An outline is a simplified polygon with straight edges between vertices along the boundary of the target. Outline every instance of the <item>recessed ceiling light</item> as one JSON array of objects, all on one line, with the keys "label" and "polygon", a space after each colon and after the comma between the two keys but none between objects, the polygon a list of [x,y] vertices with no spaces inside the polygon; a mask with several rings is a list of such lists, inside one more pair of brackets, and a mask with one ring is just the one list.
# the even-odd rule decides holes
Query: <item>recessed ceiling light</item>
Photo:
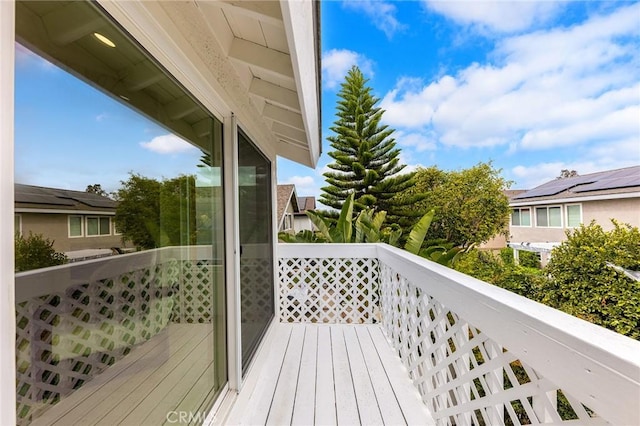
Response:
[{"label": "recessed ceiling light", "polygon": [[99,33],[96,32],[92,34],[96,37],[99,41],[108,46],[113,48],[116,47],[115,43],[113,43],[110,39],[103,35]]}]

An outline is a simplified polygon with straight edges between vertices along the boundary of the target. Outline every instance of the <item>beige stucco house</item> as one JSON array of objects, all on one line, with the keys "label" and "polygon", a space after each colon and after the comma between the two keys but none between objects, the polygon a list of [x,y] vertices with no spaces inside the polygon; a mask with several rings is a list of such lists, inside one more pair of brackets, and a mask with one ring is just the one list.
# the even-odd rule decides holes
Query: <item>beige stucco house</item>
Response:
[{"label": "beige stucco house", "polygon": [[19,184],[15,184],[15,229],[20,234],[26,236],[30,233],[39,234],[53,241],[53,248],[59,252],[63,252],[71,259],[108,255],[113,252],[112,248],[123,248],[122,236],[117,230],[113,219],[117,205],[116,201],[94,193]]},{"label": "beige stucco house", "polygon": [[548,253],[552,247],[567,239],[565,234],[581,224],[588,224],[593,220],[607,230],[613,229],[612,219],[635,226],[640,226],[640,166],[629,167],[550,181],[513,197],[510,204],[512,211],[509,232],[509,245],[517,249]]}]

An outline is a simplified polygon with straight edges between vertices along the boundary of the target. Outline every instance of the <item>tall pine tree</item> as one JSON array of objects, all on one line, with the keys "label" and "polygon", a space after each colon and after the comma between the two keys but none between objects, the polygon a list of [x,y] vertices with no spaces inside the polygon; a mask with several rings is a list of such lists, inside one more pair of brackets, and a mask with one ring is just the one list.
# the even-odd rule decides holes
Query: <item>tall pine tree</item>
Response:
[{"label": "tall pine tree", "polygon": [[384,111],[375,105],[380,101],[371,94],[371,88],[366,85],[367,81],[358,67],[354,66],[347,74],[338,96],[337,109],[337,119],[330,129],[336,134],[327,138],[333,150],[327,154],[335,160],[327,166],[333,171],[324,173],[328,186],[322,188],[319,202],[339,210],[350,193],[355,193],[354,213],[368,207],[387,212],[387,221],[404,227],[410,224],[415,213],[406,208],[422,198],[419,194],[409,197],[393,197],[413,185],[413,173],[399,174],[406,166],[399,163],[400,150],[396,148],[395,140],[391,136],[394,130],[380,123]]}]

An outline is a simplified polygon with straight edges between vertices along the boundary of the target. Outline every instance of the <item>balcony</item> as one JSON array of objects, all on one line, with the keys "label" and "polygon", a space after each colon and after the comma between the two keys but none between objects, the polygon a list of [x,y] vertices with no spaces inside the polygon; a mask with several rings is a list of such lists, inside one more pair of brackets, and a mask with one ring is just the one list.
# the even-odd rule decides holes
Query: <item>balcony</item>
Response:
[{"label": "balcony", "polygon": [[[232,408],[213,420],[225,424],[317,424],[390,423],[459,425],[520,424],[640,424],[640,343],[387,245],[279,244],[277,313]],[[203,273],[221,274],[209,251],[202,248],[168,248],[16,274],[19,419],[24,424],[67,424],[80,421],[84,424],[159,424],[169,410],[197,409],[209,390],[207,383],[183,379],[211,367],[198,361],[198,353],[213,344],[201,326],[211,320],[214,310],[211,296],[198,282]],[[144,311],[144,320],[132,321],[134,311]],[[84,348],[91,345],[104,349],[85,354]],[[133,382],[149,392],[126,389]]]}]

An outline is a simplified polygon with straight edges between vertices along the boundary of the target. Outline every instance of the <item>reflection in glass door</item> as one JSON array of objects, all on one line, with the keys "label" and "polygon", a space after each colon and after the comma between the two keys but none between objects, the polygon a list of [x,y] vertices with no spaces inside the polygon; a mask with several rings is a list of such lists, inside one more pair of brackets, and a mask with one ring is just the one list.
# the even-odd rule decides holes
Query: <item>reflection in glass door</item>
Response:
[{"label": "reflection in glass door", "polygon": [[273,265],[271,207],[271,164],[243,134],[239,133],[238,137],[239,173],[239,223],[240,245],[241,315],[242,367],[244,372],[259,342],[274,314]]}]

